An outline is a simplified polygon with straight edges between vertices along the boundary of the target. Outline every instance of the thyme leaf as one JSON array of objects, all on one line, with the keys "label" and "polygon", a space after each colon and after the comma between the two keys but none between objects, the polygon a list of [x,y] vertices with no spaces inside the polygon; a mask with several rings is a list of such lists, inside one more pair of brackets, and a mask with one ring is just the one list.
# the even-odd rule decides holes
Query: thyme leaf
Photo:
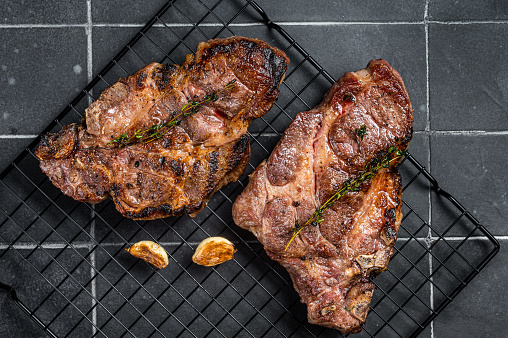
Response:
[{"label": "thyme leaf", "polygon": [[362,125],[362,126],[355,130],[356,134],[360,137],[360,140],[363,140],[365,135],[367,135],[367,129],[365,124]]},{"label": "thyme leaf", "polygon": [[133,135],[129,136],[126,132],[106,144],[116,147],[120,148],[134,144],[146,144],[161,138],[171,129],[175,126],[180,124],[181,120],[177,119],[182,116],[190,116],[197,113],[199,110],[199,106],[209,102],[214,102],[219,99],[219,95],[225,91],[234,89],[236,80],[232,80],[223,88],[218,92],[205,95],[201,101],[197,101],[191,100],[181,108],[180,113],[173,117],[169,122],[163,121],[144,130],[139,129],[135,131]]},{"label": "thyme leaf", "polygon": [[284,250],[286,252],[290,245],[299,235],[304,228],[311,224],[315,224],[316,225],[324,221],[323,212],[349,192],[355,192],[360,190],[362,184],[372,179],[381,169],[390,167],[406,154],[404,150],[398,150],[392,146],[382,158],[376,158],[366,165],[364,168],[355,179],[348,179],[329,199],[316,209],[310,218],[305,223],[300,224],[298,219],[295,220],[295,226],[290,232],[292,235]]}]

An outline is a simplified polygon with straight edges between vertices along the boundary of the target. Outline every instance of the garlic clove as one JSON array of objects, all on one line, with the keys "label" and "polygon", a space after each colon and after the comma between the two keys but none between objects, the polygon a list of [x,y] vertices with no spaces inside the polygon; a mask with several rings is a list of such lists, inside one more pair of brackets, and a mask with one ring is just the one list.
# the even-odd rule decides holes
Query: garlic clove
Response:
[{"label": "garlic clove", "polygon": [[141,241],[134,244],[130,247],[125,250],[135,257],[140,258],[144,260],[159,269],[167,267],[169,262],[167,253],[161,246],[154,242],[150,241]]},{"label": "garlic clove", "polygon": [[214,266],[222,263],[228,260],[233,259],[233,256],[236,250],[233,244],[228,240],[222,237],[209,237],[201,242],[198,246],[192,258],[193,262],[200,265],[207,266]]}]

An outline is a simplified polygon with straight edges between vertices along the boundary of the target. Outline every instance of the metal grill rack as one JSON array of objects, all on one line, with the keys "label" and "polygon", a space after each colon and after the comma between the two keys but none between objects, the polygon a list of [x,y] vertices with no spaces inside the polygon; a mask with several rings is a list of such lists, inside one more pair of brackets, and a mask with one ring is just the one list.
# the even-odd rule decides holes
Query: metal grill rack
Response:
[{"label": "metal grill rack", "polygon": [[[247,175],[268,155],[297,112],[309,109],[317,103],[334,80],[305,50],[280,27],[271,21],[253,0],[189,0],[168,2],[59,115],[42,133],[58,131],[64,124],[79,121],[84,115],[84,110],[106,87],[151,62],[181,63],[187,53],[193,52],[200,41],[237,34],[262,38],[287,53],[291,61],[278,101],[268,114],[254,122],[249,129],[252,151],[250,164],[242,178],[217,192],[208,205],[196,218],[182,217],[140,222],[122,218],[109,200],[95,206],[76,202],[60,193],[39,169],[33,153],[39,142],[40,136],[0,175],[0,193],[2,197],[0,217],[0,287],[10,292],[15,302],[51,337],[99,336],[116,337],[177,337],[338,337],[341,333],[306,323],[306,307],[301,303],[285,270],[266,256],[262,247],[251,234],[235,226],[231,216],[232,203],[248,181]],[[413,156],[408,154],[401,165],[404,184],[404,217],[394,255],[387,270],[374,280],[377,287],[366,325],[358,337],[400,337],[417,336],[481,270],[498,251],[499,245],[493,236],[455,199],[443,190]],[[233,240],[238,250],[234,260],[213,268],[197,266],[191,262],[192,253],[202,239],[218,235]],[[168,269],[157,270],[123,252],[128,245],[139,240],[152,240],[162,244],[171,259]],[[18,271],[29,271],[34,278],[30,281],[16,279]],[[193,2],[192,11],[188,11],[188,2]]]}]

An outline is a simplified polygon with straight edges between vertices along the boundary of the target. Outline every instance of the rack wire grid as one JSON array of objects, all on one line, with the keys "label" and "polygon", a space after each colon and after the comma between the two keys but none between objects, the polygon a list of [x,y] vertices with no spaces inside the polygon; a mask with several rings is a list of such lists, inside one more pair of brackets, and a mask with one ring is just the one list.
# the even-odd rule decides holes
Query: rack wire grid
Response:
[{"label": "rack wire grid", "polygon": [[[210,337],[341,337],[340,332],[308,324],[306,320],[306,307],[300,302],[285,269],[269,259],[253,235],[237,227],[230,216],[232,203],[248,181],[247,175],[268,155],[296,113],[312,108],[335,80],[288,34],[270,19],[253,0],[187,0],[194,2],[191,8],[181,1],[170,1],[157,13],[41,134],[57,131],[65,124],[83,119],[85,109],[106,87],[151,62],[181,63],[187,53],[192,53],[200,41],[237,34],[263,38],[286,52],[291,60],[278,101],[268,114],[254,122],[249,129],[252,154],[249,166],[242,177],[216,193],[205,209],[195,218],[184,216],[151,221],[135,221],[121,217],[110,200],[94,205],[76,202],[56,189],[39,169],[34,153],[40,136],[0,175],[0,194],[2,198],[0,218],[0,246],[1,287],[9,292],[16,303],[51,337],[101,336]],[[497,241],[456,199],[441,189],[436,181],[412,155],[407,154],[400,167],[404,183],[403,211],[404,216],[394,254],[387,270],[374,280],[377,287],[367,321],[358,337],[400,337],[417,336],[496,254],[499,248]],[[210,236],[223,236],[234,242],[238,250],[233,260],[212,268],[203,267],[192,263],[191,257],[200,240]],[[158,270],[126,253],[124,248],[140,240],[151,240],[159,243],[167,250],[170,260],[168,268]],[[29,282],[14,277],[26,269],[34,278]],[[434,222],[429,222],[431,203]],[[250,22],[255,24],[242,25],[237,22]]]}]

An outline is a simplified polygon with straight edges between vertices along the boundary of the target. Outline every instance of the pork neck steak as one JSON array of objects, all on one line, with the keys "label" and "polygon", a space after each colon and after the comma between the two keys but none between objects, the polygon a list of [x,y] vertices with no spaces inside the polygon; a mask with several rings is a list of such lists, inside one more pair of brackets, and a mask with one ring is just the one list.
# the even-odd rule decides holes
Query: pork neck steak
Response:
[{"label": "pork neck steak", "polygon": [[248,185],[233,204],[233,218],[237,225],[251,231],[263,245],[268,255],[286,268],[302,301],[307,304],[309,322],[349,333],[360,331],[367,315],[374,288],[368,277],[385,270],[391,257],[401,221],[401,182],[397,167],[400,157],[395,157],[391,167],[380,169],[375,176],[361,185],[359,191],[349,192],[322,213],[323,221],[311,223],[287,246],[294,234],[296,220],[301,225],[311,218],[316,209],[328,200],[336,191],[362,174],[367,167],[391,153],[406,150],[412,135],[413,109],[400,75],[385,60],[372,60],[365,69],[352,73],[347,73],[331,87],[321,104],[310,111],[299,113],[287,129],[267,161],[263,162],[250,176]]},{"label": "pork neck steak", "polygon": [[[79,201],[97,203],[111,196],[117,209],[126,217],[137,219],[151,219],[184,214],[196,215],[218,189],[241,176],[251,154],[246,130],[252,120],[265,114],[273,105],[279,94],[278,88],[286,71],[289,60],[283,52],[258,39],[239,37],[231,37],[200,43],[194,55],[188,55],[182,66],[153,63],[108,87],[86,110],[86,123],[65,125],[58,133],[43,136],[36,152],[42,170],[63,193]],[[138,132],[171,121],[179,121],[178,125],[169,128],[155,140],[122,146],[114,141],[124,134],[130,137]],[[182,114],[191,102],[203,102],[194,107],[191,114]],[[215,99],[206,101],[207,96]]]}]

